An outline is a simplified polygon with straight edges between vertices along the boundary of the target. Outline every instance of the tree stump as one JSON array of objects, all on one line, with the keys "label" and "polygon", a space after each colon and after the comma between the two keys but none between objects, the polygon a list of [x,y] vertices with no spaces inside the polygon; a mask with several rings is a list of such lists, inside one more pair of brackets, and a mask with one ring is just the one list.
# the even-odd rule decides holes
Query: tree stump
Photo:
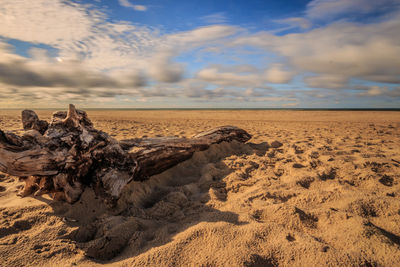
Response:
[{"label": "tree stump", "polygon": [[26,184],[20,195],[25,196],[33,194],[37,196],[47,193],[51,194],[54,198],[73,203],[78,200],[85,186],[94,186],[100,195],[113,199],[118,199],[124,186],[133,180],[140,181],[146,180],[151,176],[162,172],[192,157],[194,152],[207,149],[210,145],[229,141],[247,142],[251,137],[247,132],[239,128],[231,126],[225,126],[201,133],[190,139],[170,137],[150,138],[140,138],[118,141],[102,131],[95,129],[86,112],[77,109],[71,104],[68,111],[59,111],[54,113],[50,123],[39,119],[35,112],[31,110],[23,110],[22,115],[22,122],[25,133],[21,136],[8,132],[0,130],[0,171],[25,179]]}]

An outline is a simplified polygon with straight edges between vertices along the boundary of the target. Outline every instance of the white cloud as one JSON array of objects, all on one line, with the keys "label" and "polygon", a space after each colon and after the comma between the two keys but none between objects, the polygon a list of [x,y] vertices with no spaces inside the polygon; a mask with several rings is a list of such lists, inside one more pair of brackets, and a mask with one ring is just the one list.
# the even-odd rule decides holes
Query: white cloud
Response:
[{"label": "white cloud", "polygon": [[[353,79],[400,84],[400,15],[392,14],[379,22],[366,24],[339,22],[309,30],[312,22],[322,19],[321,14],[335,18],[346,12],[348,7],[363,0],[336,1],[337,9],[332,11],[329,7],[334,1],[316,0],[311,2],[304,18],[289,18],[276,21],[287,25],[286,29],[301,28],[304,32],[279,36],[266,32],[251,34],[241,27],[227,25],[213,25],[171,34],[162,34],[157,29],[119,21],[110,21],[105,13],[95,10],[93,6],[56,0],[15,1],[3,0],[0,9],[0,36],[32,43],[49,45],[57,50],[58,54],[51,58],[42,50],[34,49],[30,51],[30,57],[24,57],[16,54],[8,44],[0,42],[0,96],[13,95],[14,102],[23,99],[39,100],[47,102],[72,100],[83,101],[105,99],[109,101],[116,96],[123,96],[123,100],[137,97],[142,99],[157,98],[189,98],[207,101],[211,99],[242,101],[287,101],[279,104],[294,104],[297,95],[306,95],[305,90],[279,91],[270,88],[270,83],[281,84],[290,83],[294,75],[302,75],[306,84],[311,88],[354,89],[348,82]],[[213,51],[224,55],[239,65],[210,65],[200,70],[192,77],[185,71],[186,65],[174,59],[178,56],[191,51],[205,61],[208,52]],[[400,89],[386,86],[364,88],[357,96],[382,97],[400,97]],[[257,64],[258,68],[246,63],[248,50],[232,46],[254,46],[264,48],[266,53],[259,54],[265,58],[264,66]],[[225,14],[218,13],[201,18],[211,23],[224,23]],[[335,90],[313,90],[308,97],[335,96]],[[366,11],[356,11],[361,14],[378,5],[370,2]],[[121,5],[132,5],[133,1],[120,0]],[[272,53],[279,57],[266,58]],[[234,51],[231,55],[226,51]]]},{"label": "white cloud", "polygon": [[349,78],[347,76],[343,75],[339,75],[323,74],[324,75],[316,76],[309,76],[305,77],[304,81],[309,87],[316,88],[342,89],[346,87],[348,83]]},{"label": "white cloud", "polygon": [[118,0],[120,5],[124,7],[125,7],[131,8],[137,11],[146,11],[147,9],[147,7],[143,5],[136,5],[129,2],[129,0]]},{"label": "white cloud", "polygon": [[228,20],[226,16],[225,12],[218,12],[216,13],[215,13],[201,17],[200,19],[207,23],[212,24],[223,24],[227,22]]},{"label": "white cloud", "polygon": [[170,35],[166,37],[167,42],[176,45],[185,46],[189,45],[194,46],[205,44],[209,42],[214,42],[232,36],[238,32],[240,28],[234,26],[222,25],[211,25],[213,26],[202,27],[189,31],[179,33]]},{"label": "white cloud", "polygon": [[242,74],[235,72],[225,72],[216,67],[209,67],[211,68],[206,68],[199,71],[196,76],[198,79],[220,85],[238,86],[247,87],[259,86],[263,86],[264,82],[261,76],[256,74]]},{"label": "white cloud", "polygon": [[285,92],[281,92],[267,87],[253,87],[249,85],[245,91],[240,85],[222,84],[213,88],[209,88],[210,83],[199,78],[192,78],[190,79],[183,80],[177,84],[181,91],[175,89],[176,95],[178,97],[192,98],[201,100],[224,101],[225,103],[230,101],[251,102],[267,102],[277,104],[273,102],[288,101],[296,101],[296,97],[293,95],[289,95]]},{"label": "white cloud", "polygon": [[374,12],[376,13],[382,11],[390,11],[395,9],[399,6],[400,2],[399,0],[381,0],[377,1],[365,0],[314,0],[307,4],[306,17],[317,20],[330,20],[351,14],[365,14]]},{"label": "white cloud", "polygon": [[57,0],[37,0],[27,3],[26,1],[2,0],[0,11],[0,36],[27,42],[49,45],[59,50],[59,57],[69,59],[79,59],[89,68],[94,68],[100,70],[118,68],[124,68],[134,65],[139,65],[155,46],[162,46],[162,41],[157,30],[133,25],[127,22],[108,22],[106,14],[96,10],[91,6]]},{"label": "white cloud", "polygon": [[273,21],[280,24],[284,24],[288,25],[288,26],[282,29],[278,29],[279,33],[280,32],[284,30],[287,30],[300,27],[302,29],[309,29],[312,25],[312,24],[308,19],[300,17],[293,17],[289,18],[276,20]]},{"label": "white cloud", "polygon": [[400,97],[400,87],[397,87],[390,89],[386,86],[370,86],[365,89],[367,90],[359,94],[361,96],[375,97],[380,96],[399,97]]},{"label": "white cloud", "polygon": [[172,55],[166,58],[164,51],[173,49],[178,53],[184,50],[189,50],[200,46],[220,42],[223,46],[223,39],[231,36],[238,31],[238,27],[217,25],[199,28],[189,31],[162,36],[157,29],[133,25],[127,22],[108,22],[105,14],[93,9],[91,5],[82,5],[75,3],[68,4],[59,0],[37,0],[27,5],[25,1],[19,1],[3,0],[0,10],[0,36],[24,41],[49,45],[57,49],[59,61],[79,61],[83,68],[97,71],[123,69],[141,69],[144,74],[148,74],[160,81],[177,81],[184,71],[182,65],[173,62]]},{"label": "white cloud", "polygon": [[367,18],[370,22],[375,21],[380,21],[392,15],[396,15],[396,14],[400,8],[400,0],[382,0],[378,1],[362,0],[312,0],[307,5],[303,17],[291,17],[283,19],[273,20],[273,22],[288,25],[269,32],[274,33],[279,33],[297,28],[304,30],[326,23],[331,23],[337,21],[356,21],[361,18]]},{"label": "white cloud", "polygon": [[[106,86],[124,87],[129,84],[134,85],[143,85],[147,75],[160,82],[178,82],[184,74],[184,65],[173,61],[173,56],[181,52],[205,45],[214,44],[224,45],[224,38],[228,38],[238,32],[238,28],[233,26],[215,25],[163,36],[155,29],[133,25],[127,22],[108,22],[106,15],[89,5],[83,5],[56,0],[37,0],[27,5],[25,1],[12,1],[3,0],[0,10],[0,36],[35,43],[46,44],[58,49],[57,59],[50,59],[43,56],[40,51],[33,52],[32,59],[20,57],[10,52],[0,56],[15,58],[14,62],[10,60],[3,61],[2,77],[3,82],[27,87],[31,76],[32,85],[41,86],[85,86],[94,87],[101,81],[105,82]],[[81,77],[69,71],[65,66],[82,71]],[[116,85],[112,81],[116,75],[121,81]],[[127,1],[120,1],[123,6],[132,5]],[[40,65],[37,57],[42,57]],[[50,62],[43,62],[44,57]],[[18,62],[13,66],[8,64]],[[108,70],[108,74],[101,73]],[[64,74],[65,78],[61,79]]]},{"label": "white cloud", "polygon": [[400,83],[400,36],[397,31],[400,27],[400,15],[388,20],[383,22],[363,25],[352,23],[337,23],[321,28],[314,29],[304,33],[289,34],[282,36],[277,36],[264,32],[258,33],[251,36],[238,38],[234,43],[238,45],[252,45],[261,47],[268,51],[273,51],[284,57],[291,66],[299,73],[311,72],[318,76],[305,79],[312,87],[320,87],[324,81],[334,82],[334,85],[324,84],[321,88],[338,88],[348,80],[354,78],[377,82]]},{"label": "white cloud", "polygon": [[25,0],[16,0],[12,1],[2,0],[0,10],[0,35],[9,38],[27,41],[28,42],[49,44],[50,45],[58,45],[62,42],[72,43],[83,39],[90,34],[90,30],[97,22],[101,18],[100,14],[94,13],[88,14],[88,10],[77,4],[51,0],[45,0],[29,1],[29,5]]},{"label": "white cloud", "polygon": [[220,72],[231,72],[236,73],[241,75],[246,74],[256,73],[260,73],[260,71],[254,66],[249,64],[231,65],[213,64],[215,65],[212,65],[213,68],[217,68]]},{"label": "white cloud", "polygon": [[282,64],[273,64],[272,66],[268,68],[265,72],[265,76],[268,82],[273,83],[281,84],[290,82],[290,81],[293,77],[294,74],[292,72],[284,70]]},{"label": "white cloud", "polygon": [[173,55],[173,53],[169,51],[164,51],[157,54],[151,61],[149,68],[149,74],[155,79],[162,82],[168,82],[170,83],[177,82],[182,79],[184,71],[184,66],[179,63],[173,63],[171,59]]},{"label": "white cloud", "polygon": [[386,87],[372,86],[368,91],[363,94],[363,95],[372,96],[376,96],[384,94],[387,90],[387,88]]},{"label": "white cloud", "polygon": [[265,70],[260,70],[251,65],[246,64],[242,65],[235,65],[231,66],[217,65],[212,65],[197,72],[196,77],[201,80],[220,85],[227,86],[254,88],[256,87],[261,88],[266,88],[266,83],[274,83],[278,84],[287,83],[293,78],[294,74],[293,72],[285,70],[284,69],[282,64],[273,64]]},{"label": "white cloud", "polygon": [[119,76],[118,79],[112,76],[99,71],[87,69],[80,61],[70,60],[58,61],[54,58],[48,57],[45,50],[35,49],[30,52],[34,58],[30,59],[19,56],[7,56],[13,53],[3,45],[2,51],[4,56],[0,58],[0,82],[13,86],[26,87],[59,87],[82,88],[96,88],[100,87],[111,88],[125,88],[141,86],[145,85],[145,79],[136,71],[131,70],[123,76]]}]

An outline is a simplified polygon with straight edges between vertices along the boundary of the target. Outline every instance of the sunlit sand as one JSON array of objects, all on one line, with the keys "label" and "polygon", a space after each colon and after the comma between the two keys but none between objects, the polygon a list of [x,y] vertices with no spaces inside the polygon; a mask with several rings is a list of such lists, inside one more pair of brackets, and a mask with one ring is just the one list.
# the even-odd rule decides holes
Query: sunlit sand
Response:
[{"label": "sunlit sand", "polygon": [[[102,264],[117,266],[269,266],[375,265],[394,266],[400,261],[400,117],[398,112],[382,111],[292,111],[245,110],[145,111],[89,110],[88,114],[97,128],[109,133],[119,140],[136,137],[176,136],[188,137],[205,130],[224,125],[233,125],[244,129],[254,137],[247,143],[222,143],[202,152],[198,152],[190,159],[144,182],[132,182],[126,187],[116,209],[109,210],[91,188],[87,188],[79,201],[72,205],[52,200],[49,196],[20,198],[16,194],[24,185],[15,177],[0,173],[0,266],[30,266],[96,266]],[[0,129],[21,134],[20,111],[4,111],[0,112]],[[41,119],[49,119],[52,111],[37,111]]]}]

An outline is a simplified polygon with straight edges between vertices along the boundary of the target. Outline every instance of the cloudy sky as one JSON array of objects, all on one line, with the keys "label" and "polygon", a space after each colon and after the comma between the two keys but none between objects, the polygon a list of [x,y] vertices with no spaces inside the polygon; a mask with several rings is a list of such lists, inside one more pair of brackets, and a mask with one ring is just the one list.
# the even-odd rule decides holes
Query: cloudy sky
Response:
[{"label": "cloudy sky", "polygon": [[35,108],[60,107],[72,102],[80,107],[159,108],[196,108],[200,107],[263,108],[400,108],[400,0],[270,0],[232,0],[226,1],[204,0],[89,0],[82,1],[40,0],[0,0],[0,108],[30,107]]}]

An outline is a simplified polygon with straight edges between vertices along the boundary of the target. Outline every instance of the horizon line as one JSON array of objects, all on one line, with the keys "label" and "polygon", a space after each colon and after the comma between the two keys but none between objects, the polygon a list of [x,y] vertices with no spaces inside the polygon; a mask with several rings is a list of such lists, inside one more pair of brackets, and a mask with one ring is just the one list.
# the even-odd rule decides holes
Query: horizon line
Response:
[{"label": "horizon line", "polygon": [[[398,108],[329,108],[331,107],[325,108],[218,108],[214,107],[210,108],[186,108],[182,107],[172,108],[117,108],[113,107],[107,108],[109,107],[101,108],[87,108],[83,107],[77,109],[90,110],[145,110],[203,110],[260,110],[283,110],[296,111],[294,110],[301,111],[338,111],[400,111],[400,107]],[[67,107],[61,108],[62,107],[54,108],[0,108],[0,110],[24,110],[28,109],[37,110],[67,110]]]}]

